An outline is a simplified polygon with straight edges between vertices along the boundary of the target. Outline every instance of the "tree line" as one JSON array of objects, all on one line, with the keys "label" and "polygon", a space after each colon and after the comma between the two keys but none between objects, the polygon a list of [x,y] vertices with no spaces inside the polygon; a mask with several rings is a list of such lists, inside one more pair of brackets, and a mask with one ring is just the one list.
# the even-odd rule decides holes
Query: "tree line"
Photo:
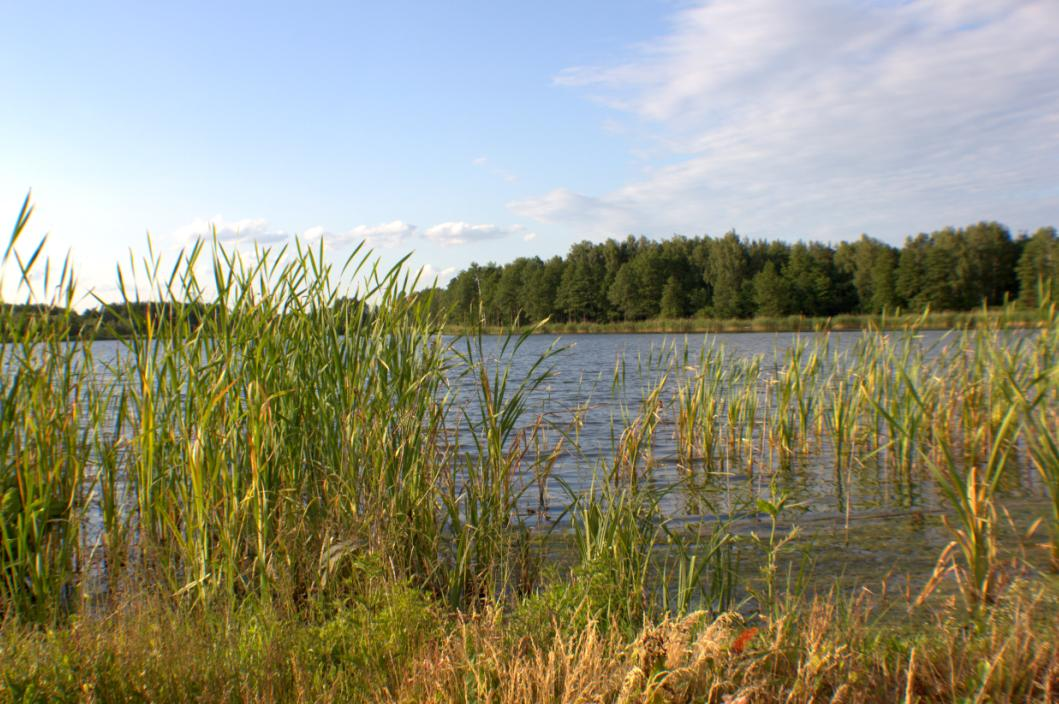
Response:
[{"label": "tree line", "polygon": [[[899,311],[958,311],[1013,301],[1036,307],[1040,293],[1059,293],[1059,237],[1054,226],[1015,236],[1000,223],[983,222],[960,229],[948,228],[907,238],[900,249],[863,234],[857,241],[836,244],[750,240],[731,232],[719,238],[677,236],[661,241],[631,237],[599,243],[584,241],[574,244],[565,257],[522,257],[504,265],[474,263],[434,292],[433,303],[454,324],[519,325],[548,318],[557,322],[609,322],[698,317],[720,319],[800,315],[813,317]],[[69,335],[120,339],[141,330],[149,317],[164,331],[172,328],[195,329],[205,316],[221,314],[221,307],[200,303],[129,302],[76,312],[46,305],[0,305],[0,339],[18,339],[32,323],[62,325]],[[358,306],[356,299],[338,299],[334,304],[348,306],[359,315],[371,315],[371,306]]]},{"label": "tree line", "polygon": [[[49,304],[0,304],[0,340],[34,339],[42,327],[57,332],[60,337],[91,337],[95,339],[120,339],[142,334],[149,328],[156,336],[185,335],[197,330],[204,322],[225,315],[227,308],[217,302],[207,303],[196,302],[188,303],[145,301],[128,301],[110,305],[104,305],[79,311]],[[337,298],[332,304],[336,309],[346,308],[346,321],[351,324],[359,317],[371,321],[374,311],[370,304],[360,305],[356,298]],[[345,327],[340,323],[339,327],[344,333]]]},{"label": "tree line", "polygon": [[1053,226],[1013,237],[1007,227],[995,222],[982,222],[959,229],[948,228],[907,238],[900,248],[867,236],[833,246],[825,243],[748,240],[732,231],[720,238],[675,236],[662,241],[631,237],[599,243],[584,241],[574,244],[565,257],[521,257],[505,265],[473,263],[435,294],[437,305],[447,308],[453,323],[520,324],[548,317],[557,322],[603,322],[696,317],[720,319],[799,315],[814,316],[924,309],[955,311],[1013,301],[1036,306],[1039,290],[1049,291],[1059,283],[1059,239]]}]

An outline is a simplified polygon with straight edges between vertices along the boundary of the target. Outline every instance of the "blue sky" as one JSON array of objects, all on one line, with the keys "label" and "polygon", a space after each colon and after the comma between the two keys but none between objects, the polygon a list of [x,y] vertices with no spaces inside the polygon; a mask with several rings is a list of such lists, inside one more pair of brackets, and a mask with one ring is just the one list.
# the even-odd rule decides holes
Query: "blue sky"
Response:
[{"label": "blue sky", "polygon": [[428,3],[16,3],[5,7],[0,57],[0,206],[12,221],[26,189],[34,190],[36,232],[49,231],[53,253],[72,249],[83,281],[106,292],[115,262],[144,247],[148,230],[158,248],[171,253],[215,224],[232,246],[283,242],[296,233],[325,240],[337,256],[365,237],[386,260],[415,249],[413,262],[443,276],[472,262],[564,253],[575,240],[635,235],[720,234],[733,227],[746,236],[835,240],[867,233],[895,243],[917,231],[993,218],[1021,231],[1059,222],[1059,4],[1053,0],[889,2],[818,0],[720,0],[697,2]]}]

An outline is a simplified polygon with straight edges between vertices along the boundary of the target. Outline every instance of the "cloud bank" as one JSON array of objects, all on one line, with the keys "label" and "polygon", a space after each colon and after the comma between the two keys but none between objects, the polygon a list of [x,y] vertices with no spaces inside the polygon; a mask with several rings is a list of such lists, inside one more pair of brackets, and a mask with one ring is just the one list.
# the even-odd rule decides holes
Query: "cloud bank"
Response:
[{"label": "cloud bank", "polygon": [[573,67],[558,74],[556,84],[580,91],[611,108],[626,134],[635,135],[635,153],[643,155],[641,173],[610,192],[592,195],[561,188],[508,204],[515,213],[543,222],[561,224],[589,234],[721,232],[733,226],[751,234],[845,238],[865,230],[892,238],[911,228],[963,223],[993,217],[1014,226],[1033,226],[1054,220],[1059,204],[1054,165],[1059,161],[1059,4],[1053,0],[914,0],[906,2],[815,0],[716,0],[684,9],[674,16],[670,32],[637,48],[633,55],[610,65]]}]

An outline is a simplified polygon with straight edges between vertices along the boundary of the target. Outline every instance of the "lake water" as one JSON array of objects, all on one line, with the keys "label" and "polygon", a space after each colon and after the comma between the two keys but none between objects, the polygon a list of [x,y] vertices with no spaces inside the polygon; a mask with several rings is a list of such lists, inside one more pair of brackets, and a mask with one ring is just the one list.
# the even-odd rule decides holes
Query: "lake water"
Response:
[{"label": "lake water", "polygon": [[[725,520],[734,533],[762,530],[765,520],[755,509],[755,499],[786,491],[798,507],[784,518],[785,524],[797,523],[813,548],[819,568],[828,573],[882,574],[891,569],[927,573],[949,539],[937,516],[945,507],[927,469],[921,467],[906,478],[898,475],[887,465],[885,451],[871,456],[870,447],[858,451],[850,472],[837,476],[833,448],[826,433],[817,436],[807,449],[783,460],[762,442],[768,382],[793,346],[826,343],[830,354],[849,352],[865,338],[859,330],[826,334],[740,333],[679,337],[657,334],[595,334],[530,337],[510,360],[514,380],[525,376],[530,365],[553,344],[564,348],[552,360],[553,374],[532,397],[528,415],[544,413],[562,429],[575,414],[579,417],[575,433],[567,427],[568,441],[548,480],[545,506],[532,476],[521,477],[526,487],[518,506],[526,521],[563,527],[569,494],[589,490],[596,479],[610,471],[616,440],[665,369],[671,370],[659,422],[653,437],[650,468],[644,473],[645,484],[655,490],[671,526],[695,525],[703,521]],[[758,453],[751,465],[744,453],[722,451],[709,468],[693,462],[689,468],[680,462],[675,408],[671,401],[681,376],[694,374],[703,345],[725,350],[724,364],[734,366],[760,359],[758,421],[753,429],[741,428],[741,435]],[[1033,468],[1023,460],[1008,469],[1001,493],[1002,503],[1022,529],[1045,511],[1045,493]],[[955,333],[924,331],[915,336],[927,359],[958,343]],[[496,339],[486,341],[485,349],[498,352]],[[462,407],[470,400],[456,389]]]}]

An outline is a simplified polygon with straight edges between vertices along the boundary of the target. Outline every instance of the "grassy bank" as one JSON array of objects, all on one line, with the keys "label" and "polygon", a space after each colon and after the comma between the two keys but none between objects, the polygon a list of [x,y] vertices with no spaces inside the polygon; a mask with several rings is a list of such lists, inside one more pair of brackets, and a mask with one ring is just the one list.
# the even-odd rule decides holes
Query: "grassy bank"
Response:
[{"label": "grassy bank", "polygon": [[[879,329],[884,330],[902,330],[910,328],[948,330],[1000,325],[1012,328],[1038,328],[1045,323],[1038,309],[1010,307],[1003,309],[980,309],[969,311],[928,311],[921,313],[847,314],[830,317],[812,317],[800,316],[739,318],[729,319],[693,318],[605,322],[547,322],[542,325],[527,326],[519,329],[554,335],[568,334],[615,333],[628,334],[644,333],[691,334],[761,332],[806,332]],[[447,324],[445,329],[448,334],[465,334],[473,330],[467,326]],[[504,327],[487,325],[482,328],[488,333],[497,334],[509,329]]]},{"label": "grassy bank", "polygon": [[995,605],[988,618],[971,629],[947,610],[919,609],[901,625],[879,626],[881,608],[867,594],[845,599],[826,596],[790,605],[778,620],[763,624],[733,613],[718,616],[700,611],[651,623],[629,637],[619,626],[592,622],[572,628],[562,625],[577,614],[555,611],[543,630],[515,615],[486,609],[460,617],[432,604],[419,593],[390,585],[366,602],[355,602],[327,612],[295,618],[269,609],[245,607],[232,614],[189,612],[151,603],[129,606],[103,621],[85,620],[57,630],[41,631],[8,625],[0,635],[0,675],[4,701],[299,702],[393,701],[398,702],[801,702],[1056,701],[1059,679],[1055,604],[1015,589]]},{"label": "grassy bank", "polygon": [[[333,267],[318,247],[243,253],[201,243],[167,263],[152,255],[119,274],[118,290],[130,291],[133,280],[169,313],[160,320],[128,294],[122,305],[136,331],[118,351],[69,335],[78,296],[71,267],[47,267],[27,237],[29,205],[18,218],[5,262],[25,305],[46,305],[54,314],[2,327],[18,335],[0,348],[0,701],[821,701],[1050,701],[1057,691],[1056,570],[1059,566],[1059,316],[1048,303],[1036,311],[1042,334],[1012,340],[1005,332],[1011,311],[988,312],[934,350],[925,350],[913,334],[870,331],[851,348],[835,349],[826,337],[800,341],[774,358],[732,358],[716,345],[659,353],[635,405],[613,421],[610,450],[591,462],[592,483],[583,490],[548,482],[559,461],[586,461],[579,448],[580,410],[554,408],[543,391],[562,362],[554,348],[529,358],[523,344],[532,330],[491,340],[476,333],[452,340],[428,295],[416,295],[402,266],[383,271],[362,251]],[[831,532],[849,537],[857,478],[877,473],[897,497],[930,493],[930,504],[901,503],[911,521],[945,533],[947,544],[927,573],[857,575],[861,583],[817,590],[841,575],[818,574],[798,524],[801,498],[786,481],[810,455],[821,459],[846,520],[827,523]],[[698,482],[743,485],[741,504],[702,509],[709,520],[677,522],[664,497]],[[1007,512],[1007,497],[1031,493],[1041,499],[1016,516]],[[682,478],[670,487],[656,482],[662,463],[677,464]],[[658,457],[653,448],[663,433],[674,439],[677,457]],[[339,282],[360,282],[355,304],[342,303]],[[528,503],[563,520],[545,524],[522,510]],[[612,387],[626,384],[624,365],[618,364]]]}]

